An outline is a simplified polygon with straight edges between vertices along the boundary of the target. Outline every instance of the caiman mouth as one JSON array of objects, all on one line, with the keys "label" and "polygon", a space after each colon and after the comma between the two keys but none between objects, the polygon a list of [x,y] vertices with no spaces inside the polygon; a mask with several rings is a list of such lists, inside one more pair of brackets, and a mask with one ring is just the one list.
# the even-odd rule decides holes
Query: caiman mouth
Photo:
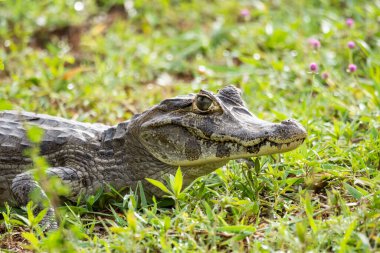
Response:
[{"label": "caiman mouth", "polygon": [[273,147],[277,148],[279,152],[289,150],[291,150],[297,147],[303,143],[305,139],[306,138],[298,138],[300,139],[295,139],[288,142],[283,142],[279,143],[265,139],[257,144],[250,146],[247,147],[247,151],[250,153],[258,153],[263,146],[266,146]]},{"label": "caiman mouth", "polygon": [[253,155],[257,154],[265,147],[269,149],[267,154],[277,153],[292,150],[296,148],[303,143],[306,138],[306,134],[300,133],[300,136],[287,139],[270,140],[270,137],[266,137],[258,138],[254,140],[250,140],[245,142],[240,140],[236,137],[230,136],[213,136],[207,137],[203,132],[198,129],[191,128],[189,127],[185,127],[188,131],[200,141],[204,141],[210,143],[221,143],[238,145],[246,149],[248,153]]}]

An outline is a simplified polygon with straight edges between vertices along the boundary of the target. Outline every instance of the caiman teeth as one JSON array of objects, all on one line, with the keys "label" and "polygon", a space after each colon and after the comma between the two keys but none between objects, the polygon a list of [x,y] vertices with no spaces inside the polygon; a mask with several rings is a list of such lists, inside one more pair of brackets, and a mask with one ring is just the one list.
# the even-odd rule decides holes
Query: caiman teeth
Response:
[{"label": "caiman teeth", "polygon": [[269,138],[267,140],[272,143],[279,144],[287,144],[300,141],[302,140],[303,141],[306,139],[302,137],[301,138],[297,138],[285,140],[273,140]]},{"label": "caiman teeth", "polygon": [[268,139],[264,139],[264,140],[257,144],[248,146],[249,148],[251,147],[255,147],[264,145],[268,143],[269,144],[272,146],[278,146],[289,145],[300,142],[301,143],[303,143],[305,139],[306,138],[299,138],[286,142],[279,143],[281,142],[275,142]]},{"label": "caiman teeth", "polygon": [[281,147],[284,145],[289,145],[300,142],[302,143],[305,139],[306,138],[301,138],[286,140],[272,140],[269,138],[264,137],[242,143],[240,139],[234,138],[214,138],[218,136],[215,136],[214,134],[213,138],[208,137],[201,131],[197,129],[191,128],[186,128],[187,130],[200,139],[203,139],[209,141],[221,143],[235,143],[249,149],[260,147],[268,143],[269,145],[274,146]]}]

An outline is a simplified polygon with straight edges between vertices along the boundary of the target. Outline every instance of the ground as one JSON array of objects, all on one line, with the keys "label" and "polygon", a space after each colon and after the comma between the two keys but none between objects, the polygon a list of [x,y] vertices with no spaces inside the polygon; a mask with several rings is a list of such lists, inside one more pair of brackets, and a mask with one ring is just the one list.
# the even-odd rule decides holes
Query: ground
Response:
[{"label": "ground", "polygon": [[215,91],[228,84],[233,84],[241,88],[248,108],[260,118],[270,121],[280,121],[290,117],[297,119],[308,129],[308,139],[299,149],[285,154],[258,158],[246,163],[233,162],[211,174],[201,178],[180,194],[172,194],[174,204],[160,202],[146,203],[138,188],[123,196],[114,192],[91,197],[83,204],[67,203],[60,206],[61,227],[55,231],[43,234],[29,210],[0,208],[0,251],[99,252],[124,252],[128,251],[179,252],[191,251],[214,252],[262,251],[319,252],[380,252],[380,140],[380,33],[379,29],[380,5],[379,1],[241,1],[223,0],[205,1],[145,0],[81,1],[43,0],[39,1],[5,0],[0,2],[0,108],[33,111],[82,121],[116,124],[168,97],[198,91],[202,88]]}]

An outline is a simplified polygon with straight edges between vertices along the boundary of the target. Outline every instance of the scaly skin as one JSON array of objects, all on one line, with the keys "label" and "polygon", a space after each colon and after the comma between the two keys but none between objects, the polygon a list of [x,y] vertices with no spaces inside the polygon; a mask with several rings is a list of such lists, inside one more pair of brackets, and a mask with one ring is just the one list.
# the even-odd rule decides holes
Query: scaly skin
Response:
[{"label": "scaly skin", "polygon": [[[16,205],[22,206],[27,204],[31,192],[39,188],[42,196],[46,195],[28,171],[33,167],[31,159],[24,155],[26,149],[31,147],[24,129],[24,125],[36,125],[44,130],[44,136],[40,146],[40,154],[45,157],[51,167],[47,171],[48,176],[57,176],[72,190],[68,198],[75,200],[80,194],[88,195],[93,194],[100,188],[110,184],[117,189],[127,187],[135,187],[139,180],[149,194],[162,195],[157,189],[143,179],[148,178],[161,180],[164,174],[173,174],[180,165],[184,175],[184,184],[188,185],[196,178],[206,174],[227,163],[229,160],[289,151],[300,145],[306,137],[306,130],[294,120],[288,120],[277,124],[259,120],[246,109],[240,95],[240,91],[231,85],[214,94],[206,91],[165,100],[158,105],[115,126],[82,123],[51,116],[25,112],[5,111],[0,113],[0,203],[15,200]],[[48,229],[57,227],[53,209],[51,207],[42,223]]]}]

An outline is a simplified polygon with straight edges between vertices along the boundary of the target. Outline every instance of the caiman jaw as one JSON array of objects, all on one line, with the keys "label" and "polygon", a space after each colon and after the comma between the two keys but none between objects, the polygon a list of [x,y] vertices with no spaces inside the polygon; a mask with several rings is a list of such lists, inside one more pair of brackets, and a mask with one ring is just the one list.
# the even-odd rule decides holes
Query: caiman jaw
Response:
[{"label": "caiman jaw", "polygon": [[[197,136],[198,141],[202,147],[208,147],[208,157],[203,157],[190,162],[185,162],[180,165],[198,164],[206,161],[213,162],[224,159],[229,160],[243,158],[287,152],[293,150],[303,143],[307,135],[305,129],[294,120],[288,120],[296,127],[292,130],[292,126],[286,130],[279,128],[279,132],[283,132],[283,138],[279,135],[269,135],[269,131],[264,131],[261,138],[259,137],[245,141],[235,138],[231,138],[231,136],[213,136],[207,137],[203,134],[200,134],[198,129],[187,129],[193,136]],[[282,125],[282,123],[277,125]]]},{"label": "caiman jaw", "polygon": [[[219,143],[222,145],[239,145],[242,149],[246,148],[247,154],[240,154],[238,155],[230,154],[231,159],[242,158],[242,157],[264,155],[289,151],[294,149],[303,143],[307,135],[306,130],[297,121],[290,119],[277,124],[267,123],[267,130],[263,129],[261,133],[257,133],[255,138],[250,138],[245,140],[233,135],[222,135],[214,134],[208,137],[199,129],[191,128],[186,128],[191,134],[198,137],[200,141]],[[247,131],[247,135],[249,135],[249,131]]]},{"label": "caiman jaw", "polygon": [[289,142],[277,143],[266,139],[255,145],[247,147],[247,151],[253,155],[251,156],[254,156],[260,153],[260,155],[265,153],[263,152],[259,152],[264,148],[269,149],[275,147],[277,151],[273,152],[269,151],[267,154],[279,153],[283,152],[290,151],[296,148],[304,142],[305,138],[299,138],[301,139],[296,139]]}]

